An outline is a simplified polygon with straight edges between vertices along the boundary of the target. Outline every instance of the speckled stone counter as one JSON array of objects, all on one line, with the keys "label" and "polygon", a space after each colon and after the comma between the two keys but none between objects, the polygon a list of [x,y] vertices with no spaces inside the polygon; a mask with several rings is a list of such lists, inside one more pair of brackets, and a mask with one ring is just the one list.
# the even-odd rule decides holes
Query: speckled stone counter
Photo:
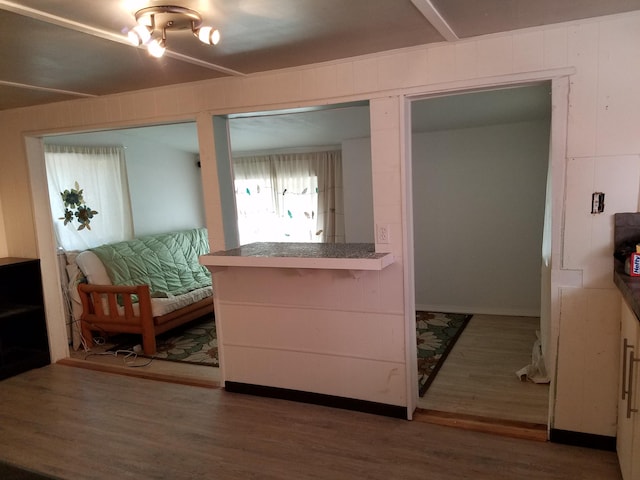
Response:
[{"label": "speckled stone counter", "polygon": [[640,322],[640,277],[631,277],[624,272],[624,264],[616,259],[615,263],[614,274],[614,282],[620,291],[625,301],[634,313]]},{"label": "speckled stone counter", "polygon": [[[634,313],[639,320],[640,318],[640,277],[633,277],[625,273],[624,264],[621,260],[624,257],[620,257],[614,260],[614,282],[620,291],[625,301]],[[640,213],[636,212],[628,213],[616,213],[614,216],[614,251],[617,252],[621,250],[624,245],[628,243],[633,244],[640,242]]]},{"label": "speckled stone counter", "polygon": [[375,253],[375,244],[363,243],[335,244],[321,243],[299,243],[257,242],[229,250],[213,252],[200,258],[202,264],[206,266],[223,267],[260,267],[283,268],[318,269],[363,270],[381,270],[394,262],[392,253]]}]

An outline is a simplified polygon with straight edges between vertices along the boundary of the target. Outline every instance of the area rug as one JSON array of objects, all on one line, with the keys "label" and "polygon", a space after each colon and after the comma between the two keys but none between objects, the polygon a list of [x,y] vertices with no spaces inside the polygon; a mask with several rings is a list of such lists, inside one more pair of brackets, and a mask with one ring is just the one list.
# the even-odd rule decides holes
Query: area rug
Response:
[{"label": "area rug", "polygon": [[[214,316],[207,316],[189,323],[180,328],[174,329],[156,337],[156,354],[149,358],[171,361],[205,365],[218,367],[218,349]],[[117,344],[108,351],[127,350],[132,350],[135,345],[140,344],[141,340],[139,335],[119,335],[111,338],[112,342]],[[147,357],[143,353],[138,356]]]},{"label": "area rug", "polygon": [[463,314],[416,311],[416,327],[418,362],[419,394],[421,398],[432,383],[450,351],[473,315]]}]

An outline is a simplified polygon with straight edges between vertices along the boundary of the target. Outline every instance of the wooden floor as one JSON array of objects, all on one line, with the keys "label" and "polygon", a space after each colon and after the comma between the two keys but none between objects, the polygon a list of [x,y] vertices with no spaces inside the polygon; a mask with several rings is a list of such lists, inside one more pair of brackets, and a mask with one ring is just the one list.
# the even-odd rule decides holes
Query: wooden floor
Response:
[{"label": "wooden floor", "polygon": [[[535,332],[539,327],[539,319],[532,317],[515,317],[488,315],[474,315],[424,397],[419,399],[418,408],[428,415],[416,415],[422,420],[428,420],[464,428],[471,428],[508,434],[524,435],[528,438],[546,438],[546,429],[530,431],[529,425],[524,425],[524,431],[515,431],[512,424],[496,422],[502,420],[513,421],[547,427],[549,385],[538,385],[528,382],[521,382],[514,373],[530,362],[533,343],[536,339]],[[70,364],[78,365],[77,361],[82,361],[85,367],[147,378],[152,378],[186,384],[213,387],[220,386],[219,368],[158,360],[149,363],[145,358],[132,359],[122,355],[102,355],[112,344],[94,347],[91,352],[72,351]]]},{"label": "wooden floor", "polygon": [[523,440],[306,404],[229,393],[224,390],[181,385],[58,365],[52,365],[0,381],[0,460],[66,479],[249,479],[452,479],[565,479],[616,480],[621,478],[614,453],[549,443]]},{"label": "wooden floor", "polygon": [[453,348],[426,394],[418,402],[418,408],[466,415],[547,425],[548,417],[549,385],[520,381],[515,372],[531,362],[532,347],[536,338],[535,331],[539,329],[539,319],[534,317],[515,317],[488,315],[474,315]]}]

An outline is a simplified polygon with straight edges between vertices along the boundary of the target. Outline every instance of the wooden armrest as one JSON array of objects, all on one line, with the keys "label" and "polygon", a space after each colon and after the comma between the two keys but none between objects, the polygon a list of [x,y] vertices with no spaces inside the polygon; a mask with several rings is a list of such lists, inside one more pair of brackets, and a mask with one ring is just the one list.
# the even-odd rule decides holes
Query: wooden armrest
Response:
[{"label": "wooden armrest", "polygon": [[[107,332],[140,333],[143,338],[143,349],[145,354],[152,355],[156,350],[154,323],[151,305],[151,297],[148,285],[124,286],[85,284],[78,284],[78,290],[83,308],[81,319],[81,329],[87,345],[92,346],[91,329]],[[138,308],[137,314],[133,307],[137,302]]]},{"label": "wooden armrest", "polygon": [[[86,284],[82,283],[78,285],[78,290],[83,308],[83,315],[94,314],[99,317],[108,317],[113,318],[124,317],[128,319],[136,317],[133,308],[133,303],[138,303],[139,307],[139,317],[152,317],[151,306],[151,297],[148,285],[125,286],[115,285],[106,285]],[[124,315],[119,312],[118,307],[124,307]],[[103,311],[107,305],[107,312]],[[106,298],[106,302],[102,301]]]}]

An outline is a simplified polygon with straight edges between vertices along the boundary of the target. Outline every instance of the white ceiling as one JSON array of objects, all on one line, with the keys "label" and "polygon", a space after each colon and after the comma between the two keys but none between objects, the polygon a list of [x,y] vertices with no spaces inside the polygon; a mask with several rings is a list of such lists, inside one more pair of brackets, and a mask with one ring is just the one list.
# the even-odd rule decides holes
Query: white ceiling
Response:
[{"label": "white ceiling", "polygon": [[204,21],[220,29],[222,36],[220,44],[214,47],[199,43],[188,30],[167,33],[168,54],[160,60],[149,57],[145,51],[127,44],[124,35],[135,23],[134,12],[145,6],[166,4],[167,0],[0,0],[0,110],[85,97],[96,96],[226,76],[242,76],[252,73],[340,59],[418,45],[450,41],[474,36],[625,12],[640,9],[640,0],[176,0],[171,3],[201,11]]}]

